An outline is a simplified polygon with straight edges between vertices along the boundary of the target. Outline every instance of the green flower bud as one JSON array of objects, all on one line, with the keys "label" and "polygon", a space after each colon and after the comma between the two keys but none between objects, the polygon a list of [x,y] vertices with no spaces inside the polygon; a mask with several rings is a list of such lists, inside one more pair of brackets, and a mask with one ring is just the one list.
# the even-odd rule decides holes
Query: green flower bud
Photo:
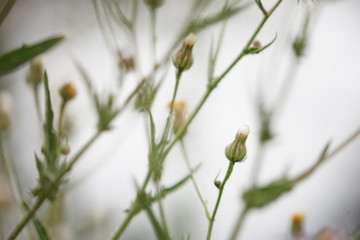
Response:
[{"label": "green flower bud", "polygon": [[192,49],[196,41],[196,36],[192,33],[190,33],[186,38],[183,43],[182,46],[178,51],[173,57],[173,65],[181,71],[187,70],[192,66],[193,62]]},{"label": "green flower bud", "polygon": [[243,125],[238,131],[233,142],[227,146],[225,150],[225,154],[228,159],[233,162],[239,162],[244,160],[247,154],[246,146],[245,143],[249,133],[249,128],[247,125]]}]

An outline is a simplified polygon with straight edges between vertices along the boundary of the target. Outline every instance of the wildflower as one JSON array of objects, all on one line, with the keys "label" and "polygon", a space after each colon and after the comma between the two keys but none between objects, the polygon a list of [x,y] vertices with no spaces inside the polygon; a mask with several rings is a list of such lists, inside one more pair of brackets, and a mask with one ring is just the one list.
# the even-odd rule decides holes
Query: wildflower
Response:
[{"label": "wildflower", "polygon": [[190,33],[186,38],[183,43],[181,48],[178,51],[173,57],[173,63],[176,68],[180,71],[188,70],[192,65],[193,63],[192,49],[195,44],[196,40],[196,36],[192,33]]},{"label": "wildflower", "polygon": [[[187,104],[186,101],[182,100],[178,100],[173,102],[174,119],[173,124],[173,131],[176,135],[177,132],[185,122],[186,118],[185,117],[185,112]],[[168,105],[169,109],[171,106],[171,102],[169,102]]]},{"label": "wildflower", "polygon": [[228,159],[233,162],[239,162],[244,160],[247,154],[246,146],[245,143],[249,133],[249,127],[246,125],[242,125],[244,126],[241,126],[237,133],[233,142],[227,146],[225,150],[225,154]]},{"label": "wildflower", "polygon": [[11,120],[10,122],[11,104],[11,95],[7,92],[0,92],[0,131],[2,131],[7,130],[10,126]]},{"label": "wildflower", "polygon": [[64,102],[66,102],[72,99],[76,96],[77,92],[75,87],[73,83],[74,82],[67,82],[61,87],[59,91],[60,95],[62,98]]},{"label": "wildflower", "polygon": [[32,85],[35,89],[39,84],[41,84],[44,72],[44,68],[41,59],[38,57],[31,61],[30,66],[29,72],[28,72],[26,80],[28,84]]}]

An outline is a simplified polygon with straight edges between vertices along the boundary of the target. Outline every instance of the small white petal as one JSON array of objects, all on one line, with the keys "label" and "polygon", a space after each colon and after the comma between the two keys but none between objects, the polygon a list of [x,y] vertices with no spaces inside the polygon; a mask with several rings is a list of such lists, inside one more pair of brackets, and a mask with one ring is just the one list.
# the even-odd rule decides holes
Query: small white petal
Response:
[{"label": "small white petal", "polygon": [[250,129],[248,125],[241,125],[239,129],[238,130],[238,134],[241,134],[247,136],[249,135]]},{"label": "small white petal", "polygon": [[191,33],[185,38],[184,42],[186,45],[193,46],[196,42],[196,38],[195,34]]}]

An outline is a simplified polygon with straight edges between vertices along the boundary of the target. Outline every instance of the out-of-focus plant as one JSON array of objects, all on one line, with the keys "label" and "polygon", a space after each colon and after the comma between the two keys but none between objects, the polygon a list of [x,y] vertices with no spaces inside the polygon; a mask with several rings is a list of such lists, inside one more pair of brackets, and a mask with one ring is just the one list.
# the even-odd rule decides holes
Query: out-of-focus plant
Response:
[{"label": "out-of-focus plant", "polygon": [[[96,132],[76,151],[71,151],[64,128],[64,115],[68,105],[76,99],[77,91],[74,82],[66,82],[58,91],[61,101],[58,111],[54,111],[51,98],[53,94],[49,86],[49,78],[44,66],[38,58],[32,61],[27,77],[27,81],[34,91],[39,119],[43,125],[43,144],[41,150],[36,150],[35,159],[38,175],[37,185],[31,191],[33,202],[27,203],[17,196],[18,206],[24,215],[8,235],[7,240],[17,239],[19,235],[28,224],[32,223],[39,239],[51,239],[51,224],[36,214],[47,200],[50,204],[50,215],[56,217],[56,213],[63,200],[63,186],[70,180],[68,175],[83,155],[103,133],[111,131],[116,118],[121,117],[124,111],[132,106],[147,120],[148,150],[148,167],[142,183],[137,186],[137,192],[126,211],[125,216],[113,233],[109,234],[111,240],[119,239],[132,221],[141,211],[145,212],[158,239],[173,239],[162,201],[171,193],[179,190],[186,182],[191,181],[204,210],[208,223],[208,230],[204,235],[204,239],[211,239],[223,194],[236,163],[244,161],[247,156],[246,141],[250,131],[247,125],[241,126],[233,141],[225,149],[225,156],[230,162],[223,180],[215,178],[214,184],[218,191],[218,196],[212,212],[207,204],[195,176],[198,166],[192,167],[185,145],[187,130],[214,91],[244,57],[261,53],[270,47],[276,40],[276,36],[268,43],[263,45],[256,38],[274,12],[277,11],[283,0],[276,0],[271,7],[265,7],[261,0],[255,0],[255,4],[262,15],[260,21],[234,59],[218,75],[215,71],[225,33],[226,24],[234,16],[246,10],[252,3],[226,0],[221,8],[210,15],[205,15],[205,9],[211,5],[211,1],[194,0],[188,18],[164,55],[160,58],[157,49],[157,13],[167,1],[159,0],[132,1],[127,3],[117,0],[92,0],[109,49],[113,52],[119,67],[120,88],[125,84],[129,74],[137,73],[137,83],[124,98],[118,99],[116,95],[102,96],[97,92],[84,68],[80,64],[76,64],[81,75],[97,118]],[[251,186],[242,195],[244,207],[233,227],[230,239],[237,239],[243,223],[247,215],[251,210],[263,208],[280,198],[314,173],[326,161],[334,156],[360,135],[360,129],[356,131],[337,147],[331,148],[328,142],[319,157],[312,166],[295,176],[284,176],[261,186],[256,183],[262,163],[261,148],[276,136],[273,128],[273,124],[290,89],[292,80],[290,77],[283,85],[273,106],[264,105],[263,99],[259,98],[256,106],[261,130],[258,136],[259,156],[255,160]],[[213,41],[209,54],[207,82],[203,95],[188,115],[186,111],[186,102],[177,98],[183,75],[187,73],[197,59],[194,53],[196,46],[196,34],[220,22],[221,28],[217,42]],[[63,40],[63,37],[55,37],[39,43],[13,50],[0,56],[0,75],[6,74]],[[136,30],[136,22],[139,17],[139,4],[144,4],[149,12],[151,52],[150,72],[144,75],[138,63],[141,55],[138,50]],[[162,126],[154,120],[152,106],[170,67],[175,68],[174,85],[167,115]],[[163,174],[168,155],[179,142],[188,172],[180,179],[169,186],[163,182]],[[310,13],[305,18],[301,32],[294,40],[292,46],[296,65],[298,60],[303,57],[306,50],[310,20]],[[293,237],[303,236],[303,215],[293,215],[291,233]],[[7,131],[11,124],[10,117],[6,108],[2,108],[0,103],[0,134]],[[8,0],[0,12],[0,25],[15,1]],[[44,100],[45,112],[44,117],[40,108],[39,87],[44,86]],[[123,45],[117,46],[114,32],[118,30],[123,34]],[[7,199],[0,197],[0,207],[6,204]],[[14,170],[9,166],[8,175],[13,176]],[[13,177],[8,177],[11,183],[17,180]],[[8,158],[2,153],[1,160]],[[13,187],[13,196],[18,191]]]}]

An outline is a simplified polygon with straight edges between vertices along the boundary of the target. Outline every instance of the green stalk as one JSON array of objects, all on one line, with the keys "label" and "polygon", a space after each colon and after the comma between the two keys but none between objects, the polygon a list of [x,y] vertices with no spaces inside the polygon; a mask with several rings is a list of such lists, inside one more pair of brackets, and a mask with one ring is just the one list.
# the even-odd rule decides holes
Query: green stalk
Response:
[{"label": "green stalk", "polygon": [[217,199],[212,215],[210,219],[207,234],[207,238],[205,239],[209,240],[211,239],[211,235],[217,211],[220,203],[225,185],[228,180],[229,179],[233,169],[235,162],[230,161],[229,164],[227,171],[227,172],[222,183],[219,188],[219,191]]},{"label": "green stalk", "polygon": [[190,174],[190,177],[196,192],[201,202],[205,212],[207,218],[210,222],[211,216],[210,212],[208,209],[206,202],[203,197],[201,193],[200,189],[195,178],[193,174],[193,170],[192,170],[188,155],[186,151],[185,146],[183,139],[180,142],[181,146],[181,150],[183,154],[186,167]]}]

